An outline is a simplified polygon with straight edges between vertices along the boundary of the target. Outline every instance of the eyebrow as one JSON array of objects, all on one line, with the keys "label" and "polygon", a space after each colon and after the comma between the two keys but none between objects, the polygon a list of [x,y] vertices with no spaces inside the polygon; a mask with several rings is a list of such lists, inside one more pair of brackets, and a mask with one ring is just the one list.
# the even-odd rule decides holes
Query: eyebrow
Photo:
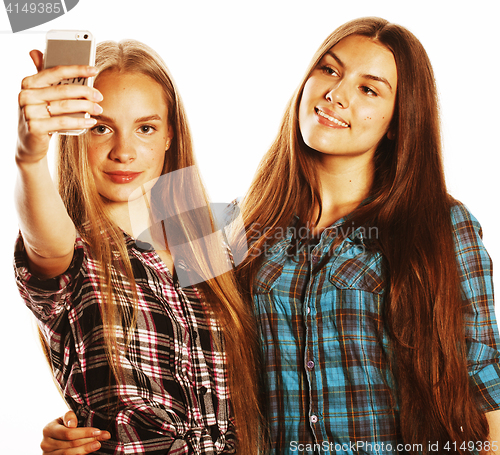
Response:
[{"label": "eyebrow", "polygon": [[[392,87],[388,80],[385,78],[373,75],[367,74],[362,74],[361,77],[363,78],[372,80],[384,83],[389,89],[392,93]],[[333,58],[341,67],[343,69],[345,68],[345,64],[342,61],[333,51],[329,50],[326,54],[327,54]]]},{"label": "eyebrow", "polygon": [[[155,114],[147,116],[146,116],[134,119],[134,123],[142,123],[152,121],[161,121],[162,119],[159,115]],[[99,121],[111,123],[115,122],[114,121],[111,117],[108,117],[104,115],[94,115],[92,117]]]}]

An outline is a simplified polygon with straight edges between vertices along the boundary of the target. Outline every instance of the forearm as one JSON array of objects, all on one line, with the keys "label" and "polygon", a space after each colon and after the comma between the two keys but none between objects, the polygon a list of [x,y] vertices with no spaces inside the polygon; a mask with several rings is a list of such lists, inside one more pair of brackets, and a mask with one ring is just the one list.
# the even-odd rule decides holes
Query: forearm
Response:
[{"label": "forearm", "polygon": [[75,238],[75,227],[51,178],[46,157],[36,161],[25,161],[17,155],[18,176],[15,193],[15,198],[19,219],[20,226],[29,259],[35,269],[43,275],[55,275],[63,272],[71,260]]},{"label": "forearm", "polygon": [[94,68],[80,65],[60,66],[43,70],[43,53],[33,50],[30,55],[37,69],[37,74],[24,78],[21,84],[18,113],[19,117],[16,159],[19,174],[16,186],[15,198],[28,259],[33,272],[43,277],[55,276],[64,272],[71,262],[76,234],[74,225],[68,214],[51,178],[46,157],[52,132],[57,131],[87,128],[95,124],[95,119],[70,116],[74,112],[96,112],[96,101],[102,100],[102,96],[96,89],[79,84],[73,85],[59,84],[60,80],[77,77],[94,77],[98,71]]}]

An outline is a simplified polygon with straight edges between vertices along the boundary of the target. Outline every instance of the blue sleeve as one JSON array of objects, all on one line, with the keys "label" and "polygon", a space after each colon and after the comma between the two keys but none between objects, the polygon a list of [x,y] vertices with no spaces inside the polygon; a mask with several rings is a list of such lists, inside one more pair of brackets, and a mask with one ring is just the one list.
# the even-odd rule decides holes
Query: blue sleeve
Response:
[{"label": "blue sleeve", "polygon": [[482,230],[479,223],[463,204],[458,203],[452,207],[451,212],[456,252],[462,296],[464,303],[465,332],[467,345],[467,351],[468,371],[477,394],[478,405],[483,411],[487,412],[500,409],[500,355],[499,350],[500,342],[494,307],[494,298],[492,274],[492,262],[482,242]]}]

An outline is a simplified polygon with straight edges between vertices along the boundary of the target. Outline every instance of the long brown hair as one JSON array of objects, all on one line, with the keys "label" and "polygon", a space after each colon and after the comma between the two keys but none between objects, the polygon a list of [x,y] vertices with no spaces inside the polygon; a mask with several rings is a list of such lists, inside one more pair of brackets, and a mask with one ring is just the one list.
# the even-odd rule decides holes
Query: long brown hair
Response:
[{"label": "long brown hair", "polygon": [[[89,245],[101,269],[100,285],[101,291],[100,309],[105,329],[105,341],[109,362],[116,381],[120,381],[121,376],[118,349],[125,349],[136,320],[136,295],[134,278],[122,230],[109,218],[102,200],[96,188],[87,158],[87,136],[83,135],[77,137],[61,136],[59,140],[58,165],[59,190],[69,214],[80,234]],[[256,341],[254,319],[241,297],[233,273],[225,273],[214,277],[206,272],[207,280],[197,285],[207,307],[207,314],[216,318],[223,335],[229,382],[231,403],[234,413],[238,437],[238,452],[244,454],[257,453],[260,427],[257,387],[258,382],[255,355]],[[191,193],[204,200],[204,205],[208,207],[207,197],[196,167],[191,137],[183,104],[166,66],[161,58],[148,46],[133,40],[125,40],[118,43],[109,41],[98,44],[96,54],[96,66],[100,75],[110,70],[126,73],[138,73],[146,75],[161,85],[169,113],[168,123],[175,132],[164,163],[163,174],[190,167],[189,182],[180,182],[187,190],[177,188],[179,197],[171,198],[179,207],[174,208],[174,213],[181,213]],[[114,295],[112,283],[115,279],[128,280],[130,292],[123,305],[124,299]],[[196,217],[181,217],[180,226],[189,238],[199,230]],[[203,263],[208,254],[200,254],[195,245],[189,257],[198,262],[190,265],[197,270],[210,269],[210,264]],[[123,330],[123,340],[117,341],[117,326]],[[225,256],[221,253],[214,261],[225,261]],[[212,256],[219,254],[220,247],[210,251]],[[208,212],[210,226],[213,230],[212,215]],[[103,242],[103,232],[107,240]]]},{"label": "long brown hair", "polygon": [[344,38],[353,34],[366,36],[393,52],[397,69],[398,84],[395,108],[390,128],[395,134],[395,140],[382,139],[375,154],[375,173],[369,203],[361,206],[350,215],[349,222],[355,227],[369,225],[378,227],[379,238],[373,247],[382,253],[386,274],[385,322],[394,343],[390,363],[397,386],[394,394],[399,406],[401,436],[406,443],[421,443],[426,449],[428,441],[457,442],[452,447],[459,447],[463,441],[485,441],[488,434],[487,418],[478,410],[469,382],[466,357],[466,342],[450,212],[452,201],[446,190],[442,161],[437,93],[431,64],[423,47],[414,35],[404,28],[378,18],[362,18],[347,23],[335,30],[325,41],[314,56],[302,82],[289,103],[276,140],[262,160],[256,176],[242,205],[246,231],[253,234],[248,240],[253,245],[239,272],[241,283],[248,283],[247,293],[252,294],[251,284],[259,267],[259,253],[267,242],[272,243],[297,214],[301,220],[312,221],[314,207],[321,207],[321,199],[313,161],[301,137],[298,121],[298,111],[304,86],[311,73],[327,51]]}]

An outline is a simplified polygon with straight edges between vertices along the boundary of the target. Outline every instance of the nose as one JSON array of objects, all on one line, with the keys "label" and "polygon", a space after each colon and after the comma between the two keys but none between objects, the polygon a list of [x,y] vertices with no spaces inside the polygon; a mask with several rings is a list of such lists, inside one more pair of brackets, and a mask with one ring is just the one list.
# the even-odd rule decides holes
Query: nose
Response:
[{"label": "nose", "polygon": [[344,80],[340,81],[327,92],[325,96],[326,100],[337,105],[342,108],[349,108],[349,94]]},{"label": "nose", "polygon": [[113,160],[113,161],[126,164],[134,161],[136,157],[136,153],[132,138],[128,138],[121,135],[116,135],[112,148],[109,154],[109,159]]}]

